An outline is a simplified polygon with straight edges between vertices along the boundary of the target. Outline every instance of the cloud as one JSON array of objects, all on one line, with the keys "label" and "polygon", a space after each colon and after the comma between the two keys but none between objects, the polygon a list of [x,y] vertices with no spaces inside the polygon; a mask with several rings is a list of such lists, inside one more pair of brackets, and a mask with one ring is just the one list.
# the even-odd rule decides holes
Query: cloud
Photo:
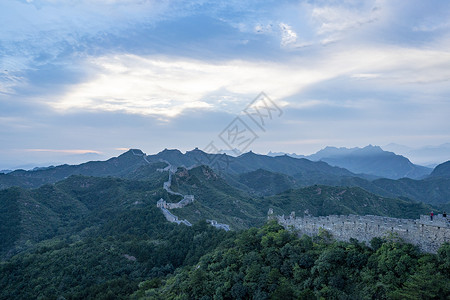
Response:
[{"label": "cloud", "polygon": [[283,23],[280,23],[279,26],[282,34],[281,41],[281,45],[282,47],[286,47],[291,46],[297,42],[297,35],[295,31],[287,24]]},{"label": "cloud", "polygon": [[73,86],[63,95],[58,95],[58,100],[53,100],[47,104],[60,111],[67,111],[80,109],[85,110],[122,111],[126,113],[149,115],[171,118],[177,116],[187,109],[220,109],[236,100],[233,108],[236,112],[241,109],[263,89],[275,97],[280,98],[293,94],[303,85],[320,80],[312,74],[307,74],[305,70],[294,71],[281,64],[232,60],[219,63],[214,63],[177,57],[148,56],[144,57],[133,55],[116,55],[91,59],[88,63],[96,67],[97,73],[90,81]]},{"label": "cloud", "polygon": [[323,6],[319,7],[314,7],[312,10],[311,16],[318,27],[317,31],[319,35],[329,34],[348,30],[350,29],[359,27],[377,20],[380,10],[369,7],[357,8],[341,6]]},{"label": "cloud", "polygon": [[58,111],[67,112],[80,110],[122,112],[132,114],[151,115],[164,119],[176,117],[189,109],[238,111],[260,91],[264,91],[274,98],[279,100],[282,106],[288,104],[284,100],[299,93],[305,88],[323,81],[342,76],[348,76],[349,80],[374,80],[388,88],[398,89],[413,84],[415,89],[421,90],[416,84],[437,84],[450,81],[450,53],[444,50],[416,49],[400,47],[366,47],[360,46],[351,51],[337,46],[322,52],[317,58],[309,60],[303,59],[296,59],[283,63],[232,60],[212,63],[207,61],[188,59],[183,57],[120,55],[97,57],[90,58],[86,63],[90,69],[95,70],[88,81],[73,85],[62,94],[48,100],[47,104]]},{"label": "cloud", "polygon": [[69,149],[62,149],[64,150],[58,149],[24,149],[25,152],[48,152],[52,153],[69,154],[86,154],[90,153],[101,154],[102,152],[94,150],[89,150]]},{"label": "cloud", "polygon": [[[0,1],[0,18],[5,25],[0,32],[0,144],[6,149],[97,149],[105,153],[117,147],[147,147],[156,151],[166,147],[185,147],[205,141],[218,132],[260,92],[264,91],[283,108],[286,124],[301,123],[307,133],[293,133],[292,126],[275,129],[265,148],[278,141],[314,141],[321,144],[334,139],[344,146],[347,141],[370,141],[392,131],[392,137],[431,136],[442,143],[445,136],[442,132],[449,126],[447,117],[450,73],[450,40],[447,32],[450,7],[447,1],[428,2],[413,0],[407,3],[383,0],[363,1],[350,0],[284,1],[220,1],[72,0]],[[28,155],[57,155],[50,152],[29,152]]]},{"label": "cloud", "polygon": [[360,74],[355,74],[351,75],[351,78],[362,79],[370,79],[379,78],[380,76],[380,74],[368,73],[358,73]]}]

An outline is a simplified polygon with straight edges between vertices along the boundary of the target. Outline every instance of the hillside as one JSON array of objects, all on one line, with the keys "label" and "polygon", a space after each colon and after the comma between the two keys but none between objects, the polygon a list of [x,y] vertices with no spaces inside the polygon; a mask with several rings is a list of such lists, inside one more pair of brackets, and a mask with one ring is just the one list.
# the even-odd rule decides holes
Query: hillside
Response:
[{"label": "hillside", "polygon": [[407,200],[381,197],[357,187],[342,187],[318,186],[316,186],[286,191],[278,195],[264,198],[260,204],[266,208],[270,207],[274,209],[275,214],[283,214],[288,215],[293,211],[299,216],[303,216],[306,210],[311,216],[322,216],[335,214],[348,215],[346,214],[366,215],[368,214],[373,215],[388,216],[400,218],[418,218],[420,214],[427,214],[432,208],[427,205]]},{"label": "hillside", "polygon": [[170,150],[166,149],[155,155],[146,155],[140,150],[132,149],[117,157],[112,158],[106,161],[89,162],[78,165],[65,165],[28,171],[22,170],[17,170],[7,174],[0,174],[0,189],[15,186],[30,188],[35,188],[47,183],[53,183],[73,175],[98,176],[110,176],[122,178],[144,178],[143,170],[138,171],[140,167],[148,168],[149,162],[161,168],[161,161],[166,161],[175,166],[191,167],[201,165],[207,165],[222,174],[238,175],[262,169],[273,172],[285,174],[296,178],[302,186],[313,184],[335,184],[342,176],[358,176],[345,169],[331,166],[324,162],[313,162],[306,159],[297,159],[286,156],[280,157],[272,157],[256,154],[252,152],[246,153],[238,157],[234,157],[223,154],[209,154],[197,149],[183,153],[178,150]]},{"label": "hillside", "polygon": [[263,195],[265,196],[278,194],[298,185],[295,179],[289,176],[284,174],[271,172],[263,169],[258,169],[258,170],[246,173],[240,174],[237,178],[238,182],[243,185],[247,186],[252,192],[258,195]]},{"label": "hillside", "polygon": [[450,178],[450,161],[447,161],[435,167],[429,177],[431,178],[442,177],[446,178]]},{"label": "hillside", "polygon": [[181,193],[195,195],[195,202],[183,208],[172,210],[174,214],[191,222],[196,222],[203,219],[214,219],[220,223],[224,223],[230,225],[232,229],[242,229],[257,225],[263,224],[266,216],[264,212],[260,210],[255,199],[250,196],[246,193],[229,185],[224,179],[216,174],[212,169],[207,166],[201,166],[188,170],[184,168],[179,168],[172,180],[172,189]]},{"label": "hillside", "polygon": [[325,231],[318,237],[313,238],[306,236],[300,237],[285,230],[275,223],[270,223],[259,229],[254,228],[240,233],[232,240],[219,246],[204,256],[193,266],[187,267],[157,281],[149,280],[141,283],[140,288],[132,296],[137,299],[234,299],[424,299],[446,299],[450,295],[449,278],[449,245],[442,246],[438,255],[426,255],[418,253],[413,246],[390,239],[373,239],[370,247],[356,241],[350,242],[334,242]]},{"label": "hillside", "polygon": [[[168,176],[168,172],[157,172],[153,164],[139,168],[127,175],[136,179],[124,179],[109,177],[96,177],[74,176],[52,185],[45,185],[35,190],[27,190],[20,188],[11,188],[0,191],[1,221],[0,231],[3,238],[0,250],[1,256],[9,256],[28,248],[39,241],[61,235],[81,234],[90,228],[95,228],[119,214],[130,209],[147,203],[155,206],[157,201],[162,198],[169,202],[178,202],[177,196],[169,195],[162,187]],[[207,219],[214,220],[228,225],[233,229],[243,229],[264,223],[268,209],[272,208],[281,214],[289,214],[292,210],[302,214],[307,208],[314,215],[339,214],[370,214],[408,218],[416,218],[421,213],[427,213],[434,208],[405,200],[386,198],[374,195],[359,188],[349,188],[322,186],[317,186],[287,191],[275,196],[260,197],[261,194],[249,193],[233,186],[207,166],[201,166],[191,169],[179,168],[172,178],[172,190],[195,196],[195,201],[185,207],[171,210],[175,215],[192,223]],[[286,188],[294,181],[284,175],[276,174],[261,170],[248,177],[255,177],[255,181],[245,182],[256,189],[260,188],[259,184],[267,188],[263,192],[273,192],[273,188],[278,186],[278,180],[285,180]]]},{"label": "hillside", "polygon": [[[167,221],[155,203],[161,198],[169,202],[177,200],[166,192],[162,187],[169,173],[156,171],[156,164],[139,167],[127,175],[130,179],[107,177],[91,177],[75,175],[54,184],[48,184],[36,189],[11,188],[0,191],[0,229],[1,243],[0,254],[4,261],[0,263],[0,299],[27,299],[36,297],[48,299],[63,297],[67,299],[106,298],[129,298],[133,293],[136,297],[156,293],[165,299],[172,288],[157,289],[164,286],[165,281],[199,264],[200,258],[220,247],[234,249],[235,231],[227,232],[217,229],[200,220],[213,219],[230,225],[233,230],[247,228],[265,223],[269,207],[278,214],[288,214],[293,210],[300,216],[307,209],[311,215],[344,214],[372,214],[408,218],[415,218],[421,213],[428,213],[432,208],[426,205],[404,200],[380,197],[358,188],[315,186],[287,191],[274,196],[251,196],[247,193],[231,186],[209,166],[201,166],[190,169],[179,168],[172,178],[172,190],[195,195],[195,201],[185,207],[171,210],[175,215],[189,220],[194,226],[177,225]],[[272,233],[270,225],[257,235],[261,238],[267,233],[271,233],[262,240],[248,239],[257,229],[244,231],[239,245],[249,247],[257,240],[257,249],[264,249],[271,240],[277,243],[286,239]],[[260,170],[255,173],[262,180],[267,180],[275,186],[278,178],[287,178],[267,171]],[[275,271],[268,271],[266,266],[259,273],[275,279],[281,276]],[[313,252],[317,254],[328,246],[324,244]],[[273,258],[274,254],[264,252],[263,256]],[[318,295],[329,295],[323,292],[314,291]],[[287,247],[279,253],[287,253]],[[310,262],[311,269],[316,262]]]},{"label": "hillside", "polygon": [[85,230],[96,227],[122,212],[149,202],[153,204],[161,197],[168,197],[166,193],[161,189],[162,183],[165,179],[165,174],[160,174],[160,180],[154,181],[132,181],[114,178],[102,178],[78,176],[73,176],[54,185],[46,185],[34,190],[27,190],[15,187],[0,191],[0,234],[2,238],[0,242],[0,256],[8,257],[32,246],[39,241],[57,236],[74,234],[83,235]]},{"label": "hillside", "polygon": [[415,201],[436,205],[445,209],[445,205],[449,205],[450,193],[450,178],[437,176],[419,180],[404,178],[396,180],[382,178],[371,181],[358,177],[353,177],[323,178],[319,179],[302,181],[297,178],[292,177],[282,174],[262,170],[260,171],[252,172],[240,174],[239,177],[233,176],[225,176],[228,183],[233,186],[242,190],[258,195],[270,196],[291,189],[317,184],[341,187],[349,186],[354,187],[358,187],[377,195],[392,198],[408,198]]},{"label": "hillside", "polygon": [[324,162],[315,162],[305,159],[296,159],[286,155],[275,157],[260,155],[250,152],[237,157],[233,157],[222,154],[207,154],[197,149],[189,151],[184,154],[177,150],[166,150],[157,154],[146,156],[141,150],[130,150],[119,156],[106,161],[92,162],[71,166],[65,165],[29,171],[19,170],[6,174],[0,174],[0,189],[15,186],[30,188],[35,188],[48,183],[53,183],[73,175],[99,176],[103,177],[110,176],[135,180],[153,180],[157,168],[165,168],[166,161],[177,166],[195,166],[203,163],[208,165],[231,185],[245,192],[257,195],[272,195],[291,188],[305,187],[317,184],[335,186],[357,186],[376,194],[387,197],[406,197],[416,201],[439,205],[448,203],[450,196],[450,179],[447,175],[448,162],[437,167],[429,177],[421,180],[414,180],[407,178],[402,178],[397,180],[381,178],[377,179],[369,175],[357,175],[345,169],[331,166]]},{"label": "hillside", "polygon": [[29,171],[22,170],[18,170],[5,174],[0,174],[0,189],[14,186],[18,186],[28,188],[35,188],[47,183],[54,183],[64,179],[72,175],[98,176],[106,176],[123,177],[139,168],[140,166],[147,165],[147,163],[144,159],[144,153],[140,150],[130,150],[117,157],[112,158],[106,161],[94,161],[88,162],[78,165],[62,165],[54,167],[38,169]]},{"label": "hillside", "polygon": [[225,154],[209,154],[197,149],[188,151],[184,154],[177,150],[169,150],[165,150],[157,154],[146,157],[152,161],[166,160],[173,165],[178,166],[190,167],[198,165],[207,165],[216,170],[222,173],[239,174],[263,169],[268,171],[286,174],[292,176],[311,178],[331,177],[350,176],[357,176],[344,168],[333,167],[323,162],[313,162],[306,159],[298,159],[287,156],[273,157],[258,154],[251,152],[245,153],[237,157],[229,156]]},{"label": "hillside", "polygon": [[216,229],[203,222],[190,227],[173,224],[166,221],[160,211],[151,203],[144,203],[137,206],[132,206],[117,213],[83,234],[60,236],[40,242],[27,251],[19,254],[0,264],[0,299],[128,299],[138,288],[140,282],[166,276],[174,272],[176,268],[192,265],[203,255],[214,249],[221,243],[232,237],[235,233]]}]

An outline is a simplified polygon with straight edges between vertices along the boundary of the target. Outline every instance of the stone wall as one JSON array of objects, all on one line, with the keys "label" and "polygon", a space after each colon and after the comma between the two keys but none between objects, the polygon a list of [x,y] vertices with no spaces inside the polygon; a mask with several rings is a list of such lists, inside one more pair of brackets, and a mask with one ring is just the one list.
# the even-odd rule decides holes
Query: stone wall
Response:
[{"label": "stone wall", "polygon": [[230,229],[229,225],[225,224],[218,223],[216,220],[206,220],[207,224],[208,223],[212,226],[216,228],[225,230],[226,231],[230,231]]},{"label": "stone wall", "polygon": [[192,224],[188,221],[185,219],[181,220],[180,221],[178,217],[173,214],[168,210],[165,208],[161,207],[161,209],[166,219],[170,222],[180,224],[184,224],[188,226],[192,226]]},{"label": "stone wall", "polygon": [[275,219],[286,228],[296,230],[301,234],[314,235],[318,234],[319,228],[323,228],[329,232],[338,240],[348,241],[351,237],[367,243],[374,237],[383,237],[390,233],[394,233],[406,242],[417,245],[422,251],[427,252],[435,253],[444,242],[450,242],[450,224],[448,220],[440,215],[434,217],[432,222],[429,216],[421,216],[418,220],[402,219],[368,215],[364,216],[350,215],[346,216],[340,215],[334,215],[322,217],[310,217],[296,218],[292,213],[290,217],[280,216],[270,217]]},{"label": "stone wall", "polygon": [[169,203],[164,200],[161,198],[157,203],[157,207],[162,207],[167,209],[182,208],[189,204],[194,202],[194,196],[192,195],[183,195],[183,199],[176,203]]}]

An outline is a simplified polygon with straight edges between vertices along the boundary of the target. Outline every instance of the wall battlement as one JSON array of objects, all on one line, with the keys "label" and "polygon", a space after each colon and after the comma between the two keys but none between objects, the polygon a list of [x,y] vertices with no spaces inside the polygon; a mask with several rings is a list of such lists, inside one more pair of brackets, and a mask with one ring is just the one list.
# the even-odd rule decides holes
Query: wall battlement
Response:
[{"label": "wall battlement", "polygon": [[393,218],[369,215],[364,216],[352,215],[334,215],[319,217],[314,217],[306,216],[302,218],[296,218],[294,214],[288,217],[282,216],[273,216],[269,211],[269,218],[274,218],[283,226],[288,229],[293,229],[302,234],[315,235],[319,234],[319,228],[323,228],[329,232],[338,240],[348,241],[351,237],[367,243],[374,237],[383,237],[390,233],[394,233],[406,242],[417,245],[424,252],[436,253],[439,247],[446,242],[450,242],[450,224],[448,220],[441,215],[434,216],[432,222],[429,216],[422,216],[417,220]]}]

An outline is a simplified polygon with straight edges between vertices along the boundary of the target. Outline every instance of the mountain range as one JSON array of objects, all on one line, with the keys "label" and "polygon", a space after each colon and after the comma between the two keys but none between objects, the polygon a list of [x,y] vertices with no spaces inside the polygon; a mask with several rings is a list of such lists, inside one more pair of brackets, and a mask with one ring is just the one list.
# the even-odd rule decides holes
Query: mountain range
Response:
[{"label": "mountain range", "polygon": [[[290,239],[296,235],[282,231],[278,224],[266,223],[268,213],[271,209],[276,215],[319,216],[338,214],[374,215],[414,219],[433,210],[436,214],[450,207],[450,161],[438,166],[425,179],[417,180],[408,178],[390,179],[355,173],[343,168],[331,166],[325,162],[287,156],[271,157],[250,152],[234,157],[223,154],[207,154],[197,149],[183,153],[177,150],[166,150],[154,155],[147,155],[140,150],[133,149],[109,160],[15,171],[0,176],[0,299],[127,299],[134,293],[159,300],[166,297],[155,296],[154,289],[160,287],[162,292],[167,291],[172,279],[183,286],[187,269],[198,270],[206,261],[220,270],[234,270],[232,257],[237,259],[243,255],[236,253],[236,247],[248,252],[241,262],[254,268],[260,264],[256,254],[280,265],[277,271],[268,270],[263,262],[259,272],[248,270],[247,277],[264,273],[268,280],[281,278],[281,273],[288,270],[284,265],[286,252],[299,258],[287,275],[297,280],[300,273],[307,279],[319,266],[325,270],[329,264],[323,265],[324,257],[334,258],[339,253],[332,250],[338,245],[351,253],[341,264],[360,270],[360,260],[372,266],[372,260],[367,258],[368,251],[377,255],[380,245],[391,245],[393,241],[375,240],[373,250],[358,242],[330,244],[329,237],[322,234],[323,243],[315,238]],[[195,200],[184,207],[173,208],[169,211],[181,220],[186,219],[189,226],[168,222],[162,209],[156,206],[161,198],[168,204],[180,201],[187,194],[194,195]],[[204,282],[205,271],[195,271],[189,286],[195,287],[197,282]],[[413,247],[396,243],[393,247],[395,253],[393,261],[398,261],[400,246],[407,254]],[[231,232],[209,226],[206,220],[228,225]],[[210,254],[221,246],[229,256]],[[229,298],[237,298],[239,289],[233,286]],[[312,251],[302,254],[305,245]],[[429,274],[435,274],[436,267],[431,267]],[[230,266],[225,268],[221,266],[226,260]],[[436,260],[437,266],[447,265]],[[435,280],[445,281],[442,276]],[[170,189],[166,187],[169,177]]]},{"label": "mountain range", "polygon": [[[273,157],[249,152],[236,157],[229,156],[225,154],[209,154],[197,149],[183,153],[178,150],[170,150],[166,149],[154,155],[147,155],[137,149],[132,149],[117,157],[104,161],[89,162],[78,165],[64,165],[31,171],[18,170],[5,174],[0,174],[0,188],[15,186],[30,188],[36,188],[47,183],[54,183],[73,175],[98,176],[112,176],[122,178],[145,176],[136,172],[143,166],[153,163],[160,163],[164,161],[176,166],[191,168],[195,166],[206,165],[212,168],[232,186],[261,195],[273,195],[286,189],[304,187],[316,184],[335,186],[351,186],[360,187],[370,192],[387,197],[404,197],[417,201],[439,205],[446,204],[450,198],[450,179],[448,175],[448,162],[437,166],[430,176],[419,180],[407,178],[396,179],[380,178],[370,175],[353,173],[344,168],[334,167],[322,161],[315,162],[304,158],[296,158],[286,155]],[[380,150],[375,147],[371,147],[363,152],[371,150],[377,154]],[[265,187],[261,189],[261,182],[265,183]],[[260,176],[259,182],[254,180]]]},{"label": "mountain range", "polygon": [[171,165],[190,167],[200,165],[208,165],[220,172],[234,175],[257,170],[261,168],[273,172],[278,172],[299,178],[305,185],[332,182],[343,176],[357,176],[346,169],[331,166],[324,162],[313,162],[306,159],[296,159],[288,156],[280,157],[271,157],[250,152],[234,157],[223,154],[209,154],[197,149],[183,153],[178,150],[170,150],[166,149],[155,155],[145,155],[141,150],[133,149],[117,157],[104,161],[89,162],[78,165],[62,165],[51,168],[28,171],[18,170],[5,174],[0,174],[0,188],[12,186],[18,186],[30,188],[37,187],[46,183],[53,183],[72,175],[105,176],[125,177],[139,167],[150,162],[168,161]]},{"label": "mountain range", "polygon": [[[314,161],[324,161],[331,165],[347,169],[354,173],[360,173],[372,175],[385,178],[394,179],[404,178],[421,179],[425,177],[431,173],[432,169],[422,166],[414,164],[406,157],[384,150],[378,146],[369,145],[363,148],[327,147],[311,155],[306,156],[293,154],[286,154],[296,158],[305,158]],[[269,156],[285,155],[285,153],[275,153],[269,152]]]},{"label": "mountain range", "polygon": [[[28,189],[16,187],[0,190],[0,237],[0,257],[10,257],[29,248],[43,240],[51,239],[57,236],[86,236],[93,230],[102,226],[108,222],[122,222],[116,219],[129,212],[156,207],[156,202],[162,198],[169,202],[179,202],[178,196],[170,194],[162,187],[168,176],[168,171],[159,171],[168,165],[163,162],[142,165],[122,178],[73,175],[54,184],[47,184],[35,189]],[[278,194],[263,196],[250,191],[260,189],[255,183],[244,179],[255,174],[262,174],[259,178],[261,184],[265,184],[270,172],[257,170],[243,175],[243,184],[248,184],[248,190],[235,187],[209,167],[203,165],[189,169],[180,167],[172,177],[171,189],[176,192],[195,195],[195,202],[182,208],[171,209],[175,215],[192,223],[207,219],[211,219],[227,224],[234,230],[262,225],[266,219],[267,211],[271,208],[278,214],[290,214],[293,210],[298,215],[302,215],[308,210],[311,215],[346,214],[371,214],[395,217],[414,218],[433,209],[430,205],[416,202],[408,199],[390,198],[376,195],[357,187],[337,187],[318,185],[301,188],[289,189]]]}]

